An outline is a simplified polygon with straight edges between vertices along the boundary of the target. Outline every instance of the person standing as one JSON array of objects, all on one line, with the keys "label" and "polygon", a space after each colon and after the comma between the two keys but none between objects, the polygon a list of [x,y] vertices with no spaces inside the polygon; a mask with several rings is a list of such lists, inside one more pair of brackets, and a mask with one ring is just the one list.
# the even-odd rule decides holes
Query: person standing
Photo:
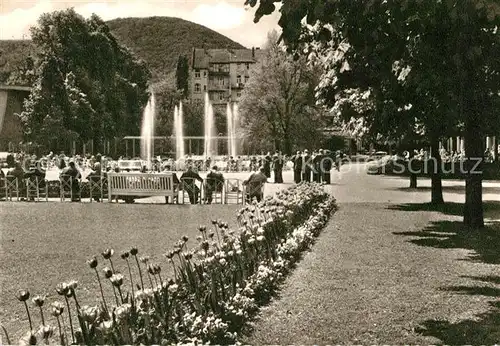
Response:
[{"label": "person standing", "polygon": [[263,159],[263,167],[265,176],[269,179],[271,175],[271,168],[272,158],[270,154],[270,152],[268,152],[266,156]]},{"label": "person standing", "polygon": [[323,159],[322,151],[321,149],[317,151],[312,160],[313,162],[313,181],[317,183],[321,182],[322,175],[321,166],[322,159]]},{"label": "person standing", "polygon": [[306,182],[310,182],[311,180],[311,170],[312,172],[311,165],[311,157],[307,149],[305,149],[303,154],[302,157],[302,168],[303,166],[302,173],[302,181]]},{"label": "person standing", "polygon": [[283,183],[282,173],[283,165],[283,159],[281,153],[278,151],[276,151],[273,157],[273,164],[274,182],[277,183]]},{"label": "person standing", "polygon": [[333,164],[334,160],[330,151],[326,150],[324,152],[323,158],[321,162],[320,167],[322,174],[322,181],[326,184],[331,184],[331,171]]},{"label": "person standing", "polygon": [[302,178],[302,167],[303,169],[302,163],[303,159],[302,158],[302,153],[299,151],[297,151],[296,155],[293,156],[292,159],[294,165],[293,170],[294,168],[294,182],[297,184],[301,182]]}]

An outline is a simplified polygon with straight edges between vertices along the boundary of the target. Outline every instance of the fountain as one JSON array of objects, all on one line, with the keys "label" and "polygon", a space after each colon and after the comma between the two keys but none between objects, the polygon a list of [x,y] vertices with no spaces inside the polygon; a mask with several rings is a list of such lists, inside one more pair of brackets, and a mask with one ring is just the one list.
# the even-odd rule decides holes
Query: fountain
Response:
[{"label": "fountain", "polygon": [[228,155],[230,156],[237,157],[238,153],[237,142],[237,129],[239,124],[238,115],[238,108],[236,103],[234,103],[232,109],[230,103],[228,103],[226,108],[227,126],[228,150]]},{"label": "fountain", "polygon": [[204,157],[214,157],[216,153],[215,143],[214,143],[216,135],[215,127],[214,112],[212,104],[210,102],[208,93],[205,93],[204,118]]},{"label": "fountain", "polygon": [[153,93],[151,93],[151,96],[144,110],[143,115],[141,131],[141,157],[146,163],[147,170],[151,170],[152,159],[154,152],[154,137],[155,115],[155,98]]},{"label": "fountain", "polygon": [[179,107],[175,106],[174,111],[174,130],[176,150],[176,160],[182,159],[185,155],[184,141],[183,124],[183,106],[181,101],[178,106]]}]

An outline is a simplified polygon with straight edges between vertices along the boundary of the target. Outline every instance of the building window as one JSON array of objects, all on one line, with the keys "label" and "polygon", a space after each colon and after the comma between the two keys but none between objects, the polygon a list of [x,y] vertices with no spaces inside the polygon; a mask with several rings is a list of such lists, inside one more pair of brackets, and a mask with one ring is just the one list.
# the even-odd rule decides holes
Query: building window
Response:
[{"label": "building window", "polygon": [[241,76],[242,75],[237,75],[237,76],[236,80],[237,84],[241,84],[242,83]]},{"label": "building window", "polygon": [[200,72],[197,68],[195,71],[195,78],[200,78]]},{"label": "building window", "polygon": [[194,90],[195,88],[195,93],[200,93],[201,91],[201,87],[199,83],[195,83],[195,87]]},{"label": "building window", "polygon": [[219,100],[224,100],[224,93],[219,93]]},{"label": "building window", "polygon": [[223,77],[219,77],[218,80],[218,82],[220,86],[224,86],[224,78]]},{"label": "building window", "polygon": [[250,67],[250,63],[246,63],[246,68],[248,71]]},{"label": "building window", "polygon": [[207,90],[207,86],[205,85],[203,85],[203,91],[206,91]]},{"label": "building window", "polygon": [[238,63],[237,66],[238,69],[242,68],[241,67],[241,63]]},{"label": "building window", "polygon": [[207,71],[203,71],[203,77],[206,78],[207,76]]},{"label": "building window", "polygon": [[241,92],[237,92],[237,94],[236,94],[238,98],[241,97]]},{"label": "building window", "polygon": [[249,76],[245,76],[245,83],[247,83],[249,79]]}]

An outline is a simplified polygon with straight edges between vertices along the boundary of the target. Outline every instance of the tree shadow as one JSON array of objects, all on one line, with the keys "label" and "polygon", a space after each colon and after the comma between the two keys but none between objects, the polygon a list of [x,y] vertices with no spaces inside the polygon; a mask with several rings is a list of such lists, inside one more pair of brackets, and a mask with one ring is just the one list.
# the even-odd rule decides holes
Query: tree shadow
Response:
[{"label": "tree shadow", "polygon": [[468,319],[453,323],[443,320],[426,320],[414,329],[418,333],[425,336],[431,336],[441,340],[442,344],[451,345],[497,344],[500,339],[500,302],[490,302],[491,310],[481,314],[476,315],[474,319]]},{"label": "tree shadow", "polygon": [[473,251],[466,260],[488,263],[489,264],[500,264],[500,223],[494,223],[480,230],[473,230],[465,227],[462,222],[450,221],[434,222],[421,231],[411,232],[393,232],[393,234],[405,236],[418,237],[409,241],[420,246],[424,246],[438,248],[456,248],[472,250]]},{"label": "tree shadow", "polygon": [[[442,320],[426,320],[414,329],[418,333],[425,336],[431,336],[440,339],[445,344],[463,345],[464,344],[496,344],[500,339],[500,301],[488,301],[490,307],[489,311],[474,316],[474,319],[468,319],[453,323]],[[449,286],[441,289],[443,290],[456,292],[460,294],[477,295],[496,298],[500,297],[500,288],[485,286]],[[500,284],[500,276],[465,276],[465,277],[484,282],[496,284]]]},{"label": "tree shadow", "polygon": [[[465,186],[459,185],[453,185],[451,186],[443,186],[441,190],[445,193],[465,194]],[[424,186],[424,187],[411,188],[407,187],[403,187],[389,188],[391,190],[406,192],[431,192],[431,187]],[[484,194],[496,194],[500,193],[500,187],[490,187],[482,186],[482,190]]]},{"label": "tree shadow", "polygon": [[[388,209],[397,211],[416,212],[426,211],[431,212],[439,212],[446,215],[461,216],[463,215],[464,203],[447,202],[442,204],[422,203],[408,203],[404,204],[392,205],[388,206]],[[500,218],[500,201],[483,201],[484,218],[496,219]]]}]

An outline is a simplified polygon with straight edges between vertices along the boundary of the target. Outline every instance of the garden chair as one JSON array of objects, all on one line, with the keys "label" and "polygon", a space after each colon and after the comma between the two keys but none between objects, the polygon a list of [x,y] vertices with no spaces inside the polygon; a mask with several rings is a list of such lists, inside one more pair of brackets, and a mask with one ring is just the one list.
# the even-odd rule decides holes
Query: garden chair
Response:
[{"label": "garden chair", "polygon": [[20,199],[21,187],[17,178],[13,176],[9,176],[7,175],[5,179],[5,184],[6,200],[8,200],[12,201],[12,195],[15,194],[18,202]]},{"label": "garden chair", "polygon": [[244,203],[243,198],[243,187],[242,183],[240,179],[226,179],[225,184],[224,202],[228,205],[229,201],[235,201],[237,205],[238,204],[242,204]]},{"label": "garden chair", "polygon": [[219,180],[211,178],[207,178],[204,183],[203,188],[203,202],[209,204],[214,203],[218,203],[218,200],[222,205],[223,201],[223,193],[224,181]]},{"label": "garden chair", "polygon": [[40,201],[40,196],[44,197],[48,203],[48,184],[46,180],[42,178],[38,177],[31,177],[26,179],[25,178],[26,190],[26,196],[27,200],[36,199],[36,201]]},{"label": "garden chair", "polygon": [[66,197],[70,197],[72,202],[73,201],[77,200],[81,201],[81,192],[79,180],[69,175],[60,175],[60,197],[61,201],[65,201]]},{"label": "garden chair", "polygon": [[245,202],[250,204],[255,197],[257,201],[261,201],[263,199],[264,193],[264,183],[260,182],[249,182],[249,183],[245,185]]},{"label": "garden chair", "polygon": [[200,203],[200,189],[197,185],[196,181],[198,181],[194,178],[189,178],[185,177],[180,179],[180,187],[182,199],[182,204],[186,203],[185,202],[185,194],[187,193],[188,196],[191,204],[195,204]]},{"label": "garden chair", "polygon": [[102,202],[104,198],[104,178],[101,176],[88,176],[87,178],[89,185],[89,192],[90,202],[94,202],[94,198],[97,198],[99,202]]}]

